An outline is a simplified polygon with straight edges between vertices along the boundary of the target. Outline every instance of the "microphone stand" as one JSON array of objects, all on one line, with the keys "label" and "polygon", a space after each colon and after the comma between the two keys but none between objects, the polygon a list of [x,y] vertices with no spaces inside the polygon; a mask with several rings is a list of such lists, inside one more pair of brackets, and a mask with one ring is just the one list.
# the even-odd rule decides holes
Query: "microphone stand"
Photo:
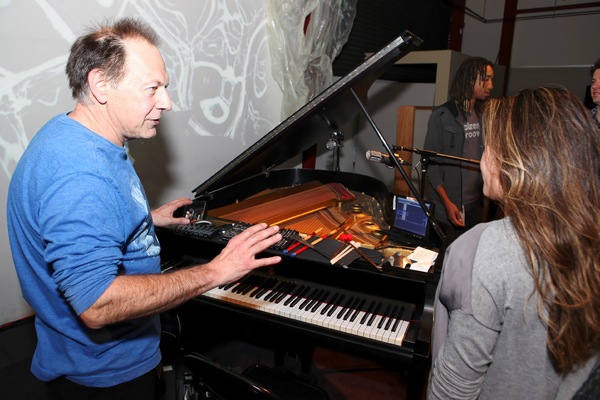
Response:
[{"label": "microphone stand", "polygon": [[420,188],[421,196],[424,196],[425,186],[425,179],[428,167],[430,157],[437,157],[455,160],[458,161],[472,163],[476,164],[480,164],[480,160],[466,158],[440,153],[434,151],[398,146],[394,145],[392,147],[394,151],[406,151],[421,155],[421,163],[422,167],[421,171],[422,173],[420,183]]},{"label": "microphone stand", "polygon": [[361,110],[364,115],[376,134],[389,155],[389,160],[393,162],[395,167],[396,167],[407,184],[411,192],[412,193],[430,222],[432,223],[434,230],[441,240],[443,242],[446,236],[438,223],[432,216],[425,204],[422,197],[418,192],[402,167],[400,162],[389,145],[374,121],[371,117],[360,99],[352,87],[350,91],[355,99]]}]

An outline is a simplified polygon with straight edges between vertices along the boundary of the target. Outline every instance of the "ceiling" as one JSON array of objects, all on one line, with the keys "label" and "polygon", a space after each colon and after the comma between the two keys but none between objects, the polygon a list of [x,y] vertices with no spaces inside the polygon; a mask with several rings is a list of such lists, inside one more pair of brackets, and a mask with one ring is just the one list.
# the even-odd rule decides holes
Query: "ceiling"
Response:
[{"label": "ceiling", "polygon": [[[406,30],[423,39],[423,43],[418,50],[439,50],[448,48],[448,36],[450,25],[451,6],[447,1],[433,0],[358,0],[356,15],[348,41],[333,64],[333,72],[335,76],[344,76],[364,61],[366,53],[372,53],[378,51]],[[435,65],[394,65],[379,79],[393,80],[405,82],[423,82],[428,83],[435,82]]]}]

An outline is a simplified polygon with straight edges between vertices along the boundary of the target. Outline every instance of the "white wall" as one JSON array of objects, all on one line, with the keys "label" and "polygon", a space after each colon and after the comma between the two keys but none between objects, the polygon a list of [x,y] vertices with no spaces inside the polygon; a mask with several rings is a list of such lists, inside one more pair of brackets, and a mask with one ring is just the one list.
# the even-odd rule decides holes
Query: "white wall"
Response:
[{"label": "white wall", "polygon": [[[5,211],[8,184],[16,164],[29,141],[43,123],[56,114],[72,109],[73,105],[64,70],[70,46],[85,27],[106,18],[132,16],[143,18],[156,29],[163,41],[162,48],[169,74],[173,109],[162,119],[157,137],[146,142],[132,143],[130,150],[152,206],[156,206],[176,197],[191,196],[191,190],[279,123],[281,91],[271,76],[266,27],[266,1],[247,0],[159,1],[124,0],[2,0],[0,5],[0,158],[2,165],[0,176],[0,206]],[[4,211],[0,215],[0,326],[28,315],[32,312],[22,299],[8,244],[6,216]]]},{"label": "white wall", "polygon": [[[584,100],[586,86],[590,84],[589,68],[600,56],[600,14],[569,16],[563,16],[568,13],[591,11],[599,12],[599,6],[589,9],[567,10],[554,12],[554,17],[548,12],[533,14],[518,14],[515,26],[507,91],[508,94],[518,89],[546,85],[558,85],[564,87]],[[467,0],[466,6],[490,22],[482,22],[472,17],[466,16],[463,38],[462,52],[471,55],[485,57],[496,62],[499,53],[502,23],[496,21],[502,19],[505,1]],[[591,0],[563,0],[559,2],[552,0],[518,0],[518,9],[529,9],[543,7],[565,6],[596,2]]]},{"label": "white wall", "polygon": [[[434,102],[435,84],[410,84],[388,81],[375,81],[369,91],[366,107],[375,124],[389,145],[396,145],[396,134],[397,112],[399,106],[406,105],[431,107]],[[387,151],[372,127],[365,119],[361,117],[359,125],[350,126],[344,131],[345,139],[342,143],[340,169],[374,177],[385,183],[389,190],[393,192],[394,180],[394,169],[388,168],[384,165],[370,161],[366,159],[366,150]],[[317,160],[317,168],[326,169],[332,169],[332,153],[328,152],[321,155]],[[428,119],[428,115],[420,113],[417,128],[415,132],[416,139],[422,144],[426,127],[426,120],[423,128],[423,117]]]}]

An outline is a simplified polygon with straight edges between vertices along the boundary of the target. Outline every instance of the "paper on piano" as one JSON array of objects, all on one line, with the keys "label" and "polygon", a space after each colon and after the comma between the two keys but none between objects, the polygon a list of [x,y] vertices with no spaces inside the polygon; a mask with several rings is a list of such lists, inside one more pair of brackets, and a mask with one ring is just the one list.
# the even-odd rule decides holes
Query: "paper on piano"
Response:
[{"label": "paper on piano", "polygon": [[428,272],[431,267],[436,259],[438,255],[438,253],[434,251],[420,247],[417,247],[411,254],[407,256],[411,261],[411,265],[409,269],[424,272]]}]

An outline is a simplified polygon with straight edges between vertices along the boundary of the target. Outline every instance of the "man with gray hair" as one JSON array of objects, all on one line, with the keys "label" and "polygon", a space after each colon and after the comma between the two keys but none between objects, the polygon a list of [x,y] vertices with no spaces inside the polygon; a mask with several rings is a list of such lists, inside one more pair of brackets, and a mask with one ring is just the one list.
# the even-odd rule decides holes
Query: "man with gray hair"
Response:
[{"label": "man with gray hair", "polygon": [[143,188],[124,147],[129,140],[152,138],[164,112],[172,108],[167,88],[169,81],[156,34],[149,26],[135,19],[122,19],[111,25],[104,25],[78,38],[72,47],[66,70],[76,105],[72,111],[58,115],[45,124],[34,137],[18,163],[10,184],[8,198],[8,227],[12,254],[24,297],[36,312],[35,323],[38,341],[31,368],[33,374],[47,383],[48,399],[155,399],[156,369],[160,366],[160,313],[220,285],[238,280],[253,269],[278,263],[281,257],[256,258],[258,254],[282,239],[277,227],[257,224],[232,239],[217,257],[205,264],[160,274],[160,245],[155,234],[155,226],[190,223],[187,219],[172,217],[175,210],[192,202],[187,198],[177,199],[151,212]]}]

